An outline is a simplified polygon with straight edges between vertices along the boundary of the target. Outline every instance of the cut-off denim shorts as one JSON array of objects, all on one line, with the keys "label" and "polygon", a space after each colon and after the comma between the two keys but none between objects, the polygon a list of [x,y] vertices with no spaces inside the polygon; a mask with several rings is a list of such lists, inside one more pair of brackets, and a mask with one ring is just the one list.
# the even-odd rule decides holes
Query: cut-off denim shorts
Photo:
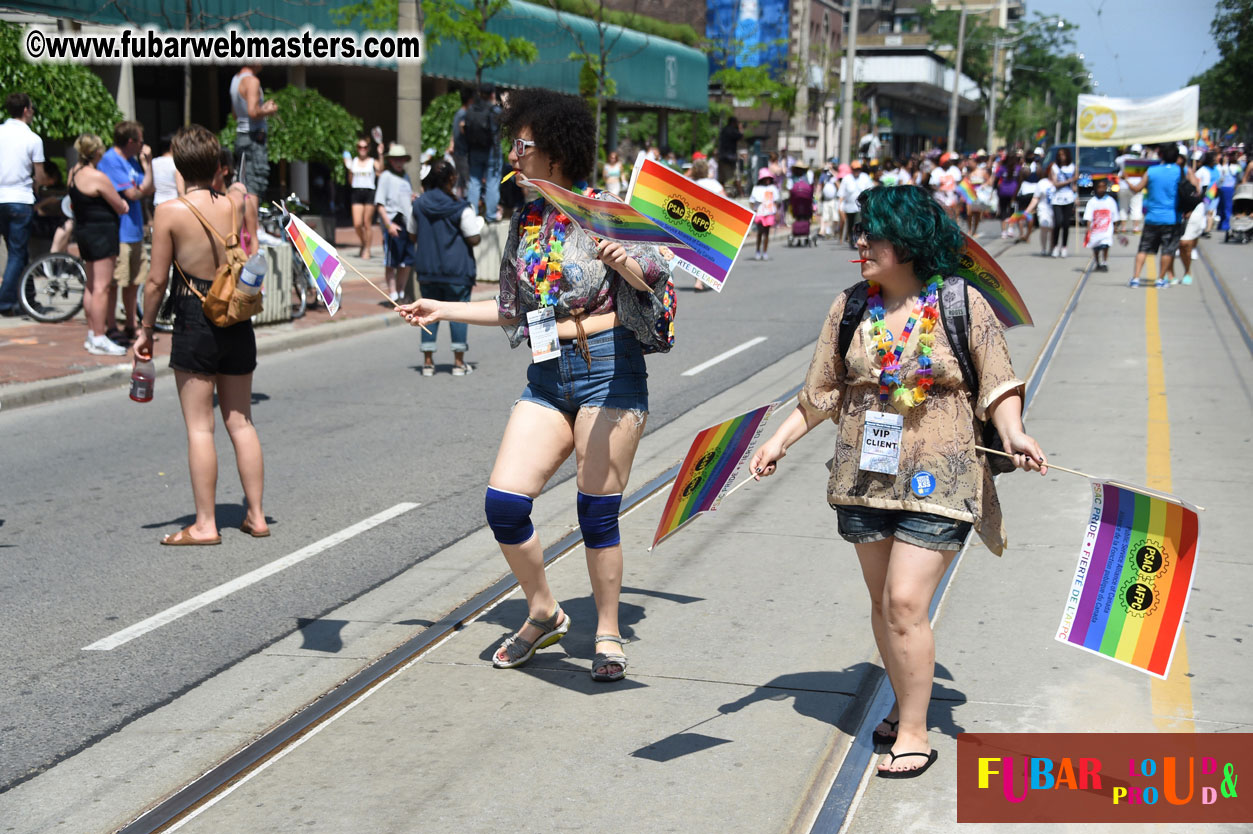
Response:
[{"label": "cut-off denim shorts", "polygon": [[591,364],[585,361],[574,340],[560,340],[560,358],[530,364],[527,375],[528,383],[519,400],[533,402],[575,417],[580,408],[609,408],[645,414],[648,410],[647,371],[640,343],[629,329],[620,326],[589,336],[587,340]]},{"label": "cut-off denim shorts", "polygon": [[837,513],[838,533],[847,541],[855,544],[882,541],[890,537],[921,548],[940,551],[955,551],[960,549],[971,528],[971,523],[933,514],[855,506],[832,505]]}]

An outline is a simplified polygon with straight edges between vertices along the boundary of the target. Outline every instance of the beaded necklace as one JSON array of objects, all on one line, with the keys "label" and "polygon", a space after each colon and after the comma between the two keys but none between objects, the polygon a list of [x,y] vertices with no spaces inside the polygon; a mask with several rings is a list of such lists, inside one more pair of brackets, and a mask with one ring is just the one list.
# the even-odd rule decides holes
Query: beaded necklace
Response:
[{"label": "beaded necklace", "polygon": [[[878,283],[869,280],[868,303],[872,322],[871,329],[880,370],[879,402],[894,401],[898,408],[905,410],[925,401],[934,380],[932,374],[932,355],[934,344],[934,328],[939,316],[938,303],[938,292],[943,280],[935,274],[928,281],[898,339],[891,339],[884,322],[885,313]],[[915,385],[911,388],[905,387],[900,367],[901,358],[915,326],[920,327],[918,368],[915,374]]]},{"label": "beaded necklace", "polygon": [[540,199],[529,204],[522,226],[524,235],[523,252],[523,274],[534,289],[536,299],[541,307],[555,307],[560,297],[565,243],[571,220],[561,212],[557,213],[546,241],[541,245],[540,234],[542,230],[544,201]]}]

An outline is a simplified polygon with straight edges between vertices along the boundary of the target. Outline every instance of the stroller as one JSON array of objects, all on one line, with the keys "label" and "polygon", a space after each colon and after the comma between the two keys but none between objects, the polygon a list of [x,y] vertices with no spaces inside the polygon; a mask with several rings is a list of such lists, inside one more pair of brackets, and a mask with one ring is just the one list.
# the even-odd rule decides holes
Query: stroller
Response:
[{"label": "stroller", "polygon": [[1224,236],[1224,242],[1236,241],[1242,243],[1248,242],[1253,236],[1253,183],[1247,183],[1236,186],[1233,196],[1232,207],[1232,215],[1229,222],[1229,227]]},{"label": "stroller", "polygon": [[814,212],[814,187],[804,179],[797,179],[792,188],[789,195],[789,208],[794,219],[787,243],[788,247],[799,246],[816,246],[817,242],[816,232],[812,227],[812,220]]}]

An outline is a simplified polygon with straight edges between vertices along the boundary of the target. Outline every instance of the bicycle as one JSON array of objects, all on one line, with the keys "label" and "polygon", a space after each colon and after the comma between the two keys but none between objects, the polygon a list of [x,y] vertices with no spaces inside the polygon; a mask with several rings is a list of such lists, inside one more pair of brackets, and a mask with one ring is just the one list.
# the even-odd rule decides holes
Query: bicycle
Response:
[{"label": "bicycle", "polygon": [[[312,292],[310,278],[303,261],[289,239],[281,223],[283,213],[271,206],[261,205],[258,209],[258,219],[262,227],[267,234],[285,241],[292,247],[291,283],[292,287],[291,306],[291,316],[293,320],[303,317],[311,303],[316,306],[318,302],[316,293]],[[284,203],[291,214],[300,214],[307,211],[307,207],[293,193]]]}]

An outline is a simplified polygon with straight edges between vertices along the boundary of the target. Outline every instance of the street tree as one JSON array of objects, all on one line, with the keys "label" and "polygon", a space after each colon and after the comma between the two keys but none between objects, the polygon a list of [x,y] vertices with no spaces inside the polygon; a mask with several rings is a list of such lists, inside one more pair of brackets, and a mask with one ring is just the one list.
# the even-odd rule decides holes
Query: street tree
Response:
[{"label": "street tree", "polygon": [[1249,81],[1253,72],[1253,0],[1217,0],[1215,16],[1211,24],[1211,32],[1219,53],[1219,60],[1209,69],[1191,79],[1189,84],[1200,84],[1200,119],[1203,124],[1226,126],[1234,123],[1247,135],[1253,122],[1253,85]]},{"label": "street tree", "polygon": [[[345,182],[345,169],[341,161],[342,152],[352,147],[364,128],[361,120],[313,89],[288,86],[273,92],[266,91],[266,98],[279,104],[277,113],[269,118],[268,154],[270,160],[281,164],[306,161],[325,163],[337,183]],[[232,112],[218,139],[224,147],[234,148],[236,120]]]},{"label": "street tree", "polygon": [[1009,145],[1035,143],[1037,131],[1046,130],[1053,143],[1061,142],[1074,121],[1078,95],[1093,90],[1085,59],[1075,51],[1074,26],[1064,22],[1064,26],[1038,25],[1038,21],[1048,19],[1037,13],[1037,19],[1013,48],[1012,62],[1007,63],[1007,82],[1004,89],[1004,100],[998,113],[997,125]]}]

